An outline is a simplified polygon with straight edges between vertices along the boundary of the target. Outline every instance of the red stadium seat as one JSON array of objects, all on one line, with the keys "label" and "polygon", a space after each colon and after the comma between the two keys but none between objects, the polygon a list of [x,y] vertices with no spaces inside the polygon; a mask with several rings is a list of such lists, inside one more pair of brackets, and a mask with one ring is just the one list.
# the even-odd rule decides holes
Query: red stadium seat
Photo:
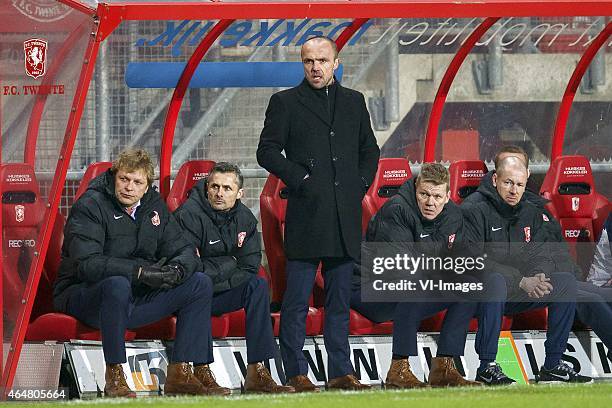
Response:
[{"label": "red stadium seat", "polygon": [[551,202],[546,206],[553,216],[560,222],[564,238],[568,241],[572,254],[583,271],[587,271],[592,259],[592,245],[575,245],[580,242],[594,243],[601,232],[606,219],[610,210],[610,204],[607,198],[596,192],[589,160],[583,156],[560,156],[553,161],[544,179],[540,192],[542,196]]},{"label": "red stadium seat", "polygon": [[167,204],[170,210],[171,211],[175,211],[187,198],[189,192],[192,188],[199,180],[207,177],[214,166],[216,162],[208,160],[196,160],[186,162],[181,166],[175,178],[167,198]]},{"label": "red stadium seat", "polygon": [[469,195],[477,189],[483,177],[488,171],[487,167],[484,161],[476,160],[464,160],[454,162],[449,166],[450,180],[450,186],[451,200],[457,204],[459,204]]},{"label": "red stadium seat", "polygon": [[61,249],[63,242],[63,231],[65,223],[64,216],[58,211],[51,234],[50,240],[44,262],[43,270],[41,274],[31,315],[29,321],[33,321],[38,317],[44,314],[53,312],[53,283],[57,275],[61,259]]},{"label": "red stadium seat", "polygon": [[[260,198],[260,212],[262,224],[262,232],[265,250],[270,272],[271,294],[272,302],[280,305],[286,288],[286,276],[285,272],[286,260],[284,252],[284,228],[287,200],[287,191],[283,182],[275,176],[270,174],[263,188]],[[311,307],[308,312],[306,324],[308,333],[319,334],[321,318],[317,309]],[[272,313],[275,335],[278,335],[280,320],[278,313]]]},{"label": "red stadium seat", "polygon": [[97,162],[91,164],[86,170],[75,194],[74,201],[77,201],[81,196],[88,188],[89,184],[92,180],[106,171],[112,167],[112,162]]},{"label": "red stadium seat", "polygon": [[262,225],[262,233],[265,250],[270,272],[271,288],[272,293],[271,300],[280,305],[286,286],[286,279],[285,270],[286,260],[284,252],[284,226],[287,201],[287,192],[284,183],[274,175],[270,174],[263,188],[260,198],[260,213]]},{"label": "red stadium seat", "polygon": [[38,238],[39,228],[45,214],[45,204],[40,196],[40,191],[34,170],[30,165],[23,163],[8,163],[0,166],[0,178],[2,185],[2,284],[3,310],[5,318],[4,328],[9,334],[16,323],[16,319],[24,306],[21,301],[24,295],[25,285],[28,279],[32,262],[36,257],[35,253],[40,245]]},{"label": "red stadium seat", "polygon": [[362,231],[366,231],[368,223],[371,218],[382,206],[389,198],[396,194],[400,187],[404,182],[412,177],[412,175],[408,160],[404,158],[384,158],[379,160],[378,168],[373,182],[363,199],[362,204]]},{"label": "red stadium seat", "polygon": [[393,322],[389,321],[380,323],[376,323],[368,319],[356,311],[351,309],[350,313],[349,328],[349,333],[352,335],[388,335],[393,333]]}]

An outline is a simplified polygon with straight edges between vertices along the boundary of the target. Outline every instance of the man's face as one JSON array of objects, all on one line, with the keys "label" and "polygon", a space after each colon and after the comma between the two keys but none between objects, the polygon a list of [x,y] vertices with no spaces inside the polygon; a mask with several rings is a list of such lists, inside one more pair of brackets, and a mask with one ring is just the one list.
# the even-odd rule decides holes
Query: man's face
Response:
[{"label": "man's face", "polygon": [[447,189],[447,184],[436,185],[430,182],[421,182],[416,185],[416,198],[419,209],[422,215],[425,219],[432,220],[436,218],[440,214],[450,197],[450,193]]},{"label": "man's face", "polygon": [[334,51],[331,44],[327,41],[323,39],[314,39],[304,43],[301,50],[301,56],[303,64],[305,77],[309,84],[316,89],[320,89],[332,83],[333,79],[334,71],[338,66],[338,59],[334,57]]},{"label": "man's face", "polygon": [[212,208],[217,211],[227,211],[234,207],[236,201],[242,197],[244,190],[238,187],[238,180],[236,174],[231,172],[225,173],[216,172],[209,175],[207,183],[207,192],[208,200]]},{"label": "man's face", "polygon": [[147,181],[146,172],[144,169],[138,169],[130,172],[120,169],[115,173],[115,195],[120,203],[126,208],[130,208],[140,200],[147,191],[149,186]]},{"label": "man's face", "polygon": [[496,188],[497,192],[504,201],[511,206],[517,205],[520,201],[525,191],[527,181],[528,177],[527,172],[524,168],[514,167],[509,167],[500,172],[493,175],[493,184]]}]

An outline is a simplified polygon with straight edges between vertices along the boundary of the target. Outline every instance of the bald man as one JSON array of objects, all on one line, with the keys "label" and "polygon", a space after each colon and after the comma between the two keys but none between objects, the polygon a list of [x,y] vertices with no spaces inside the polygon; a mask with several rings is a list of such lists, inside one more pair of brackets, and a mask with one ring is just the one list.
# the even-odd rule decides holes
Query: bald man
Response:
[{"label": "bald man", "polygon": [[467,239],[473,243],[474,256],[487,255],[486,269],[489,274],[489,281],[505,282],[505,295],[503,285],[496,302],[489,302],[479,312],[479,329],[476,340],[476,350],[482,360],[475,379],[490,385],[510,384],[499,366],[495,362],[499,334],[503,315],[509,315],[548,306],[548,331],[545,346],[546,358],[536,377],[537,381],[543,383],[570,382],[581,383],[593,381],[590,377],[582,376],[560,359],[565,351],[575,312],[576,282],[572,273],[555,272],[555,264],[542,244],[544,240],[541,211],[534,205],[522,199],[526,188],[528,172],[525,162],[516,156],[509,156],[497,161],[491,185],[481,185],[477,191],[485,197],[484,201],[463,208],[466,219]]},{"label": "bald man", "polygon": [[375,176],[380,152],[373,133],[364,97],[361,93],[342,86],[333,75],[339,64],[338,53],[334,41],[326,37],[314,37],[304,43],[300,52],[305,78],[299,86],[273,94],[270,99],[257,151],[258,164],[285,182],[289,192],[287,203],[284,236],[284,246],[286,258],[286,288],[282,303],[279,343],[287,381],[298,392],[316,392],[317,389],[308,377],[308,363],[302,351],[306,334],[306,320],[309,299],[319,264],[324,278],[325,302],[324,343],[328,358],[328,389],[363,390],[370,387],[359,382],[351,363],[348,336],[353,262],[359,259],[361,247],[361,202]]}]

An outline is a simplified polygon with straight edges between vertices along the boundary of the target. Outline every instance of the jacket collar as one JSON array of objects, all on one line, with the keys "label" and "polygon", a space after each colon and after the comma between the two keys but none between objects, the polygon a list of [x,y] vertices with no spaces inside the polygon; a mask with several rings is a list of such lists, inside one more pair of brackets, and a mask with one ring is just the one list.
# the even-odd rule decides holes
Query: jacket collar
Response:
[{"label": "jacket collar", "polygon": [[[117,206],[122,209],[124,209],[123,205],[118,200],[115,195],[115,177],[109,168],[107,171],[93,179],[88,186],[88,190],[93,190],[104,194]],[[157,201],[160,197],[156,190],[155,186],[151,185],[143,196],[139,202],[141,207],[139,211],[144,210]]]},{"label": "jacket collar", "polygon": [[220,226],[225,224],[235,216],[241,203],[242,202],[238,199],[233,207],[227,211],[219,211],[215,210],[211,207],[207,197],[206,186],[206,179],[202,179],[194,186],[190,193],[189,198],[195,201],[205,214],[215,225]]},{"label": "jacket collar", "polygon": [[403,183],[398,191],[398,195],[403,198],[412,209],[412,210],[417,216],[423,228],[436,228],[444,222],[449,214],[450,208],[454,207],[454,203],[449,200],[449,202],[445,204],[444,208],[436,218],[432,220],[423,217],[417,203],[416,196],[416,176]]},{"label": "jacket collar", "polygon": [[487,173],[482,179],[477,191],[483,194],[500,215],[503,218],[511,221],[517,217],[522,208],[525,201],[525,193],[517,205],[511,206],[505,202],[496,189],[492,181],[492,177],[495,172],[492,170]]},{"label": "jacket collar", "polygon": [[[299,102],[316,115],[322,122],[331,127],[332,125],[327,111],[327,107],[314,95],[314,91],[308,83],[305,77],[302,82],[298,87],[298,98]],[[334,79],[336,86],[336,109],[340,108],[342,104],[337,103],[343,92],[343,88],[334,75]],[[339,116],[337,113],[335,117]]]}]

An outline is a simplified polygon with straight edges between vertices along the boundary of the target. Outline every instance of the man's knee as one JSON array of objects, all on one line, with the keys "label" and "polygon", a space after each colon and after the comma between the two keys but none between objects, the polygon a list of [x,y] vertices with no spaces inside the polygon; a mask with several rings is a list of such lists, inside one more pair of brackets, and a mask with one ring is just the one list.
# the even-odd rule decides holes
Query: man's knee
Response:
[{"label": "man's knee", "polygon": [[577,290],[577,284],[575,276],[573,274],[565,272],[554,272],[550,277],[553,288],[553,290],[557,292],[557,295],[567,293],[565,294],[571,295],[575,298]]},{"label": "man's knee", "polygon": [[265,279],[259,276],[254,276],[250,279],[249,284],[252,292],[256,294],[265,295],[267,296],[269,292],[269,288],[268,283]]},{"label": "man's knee", "polygon": [[213,284],[211,278],[207,275],[201,272],[195,272],[192,276],[188,281],[193,285],[194,289],[199,295],[207,297],[212,299],[213,289]]},{"label": "man's knee", "polygon": [[502,274],[498,273],[488,273],[482,278],[484,282],[484,293],[482,296],[482,301],[491,301],[502,302],[506,300],[507,296],[507,285],[506,280]]},{"label": "man's knee", "polygon": [[125,276],[111,276],[101,281],[102,299],[104,301],[108,300],[119,304],[123,304],[129,302],[131,295],[131,283]]}]

